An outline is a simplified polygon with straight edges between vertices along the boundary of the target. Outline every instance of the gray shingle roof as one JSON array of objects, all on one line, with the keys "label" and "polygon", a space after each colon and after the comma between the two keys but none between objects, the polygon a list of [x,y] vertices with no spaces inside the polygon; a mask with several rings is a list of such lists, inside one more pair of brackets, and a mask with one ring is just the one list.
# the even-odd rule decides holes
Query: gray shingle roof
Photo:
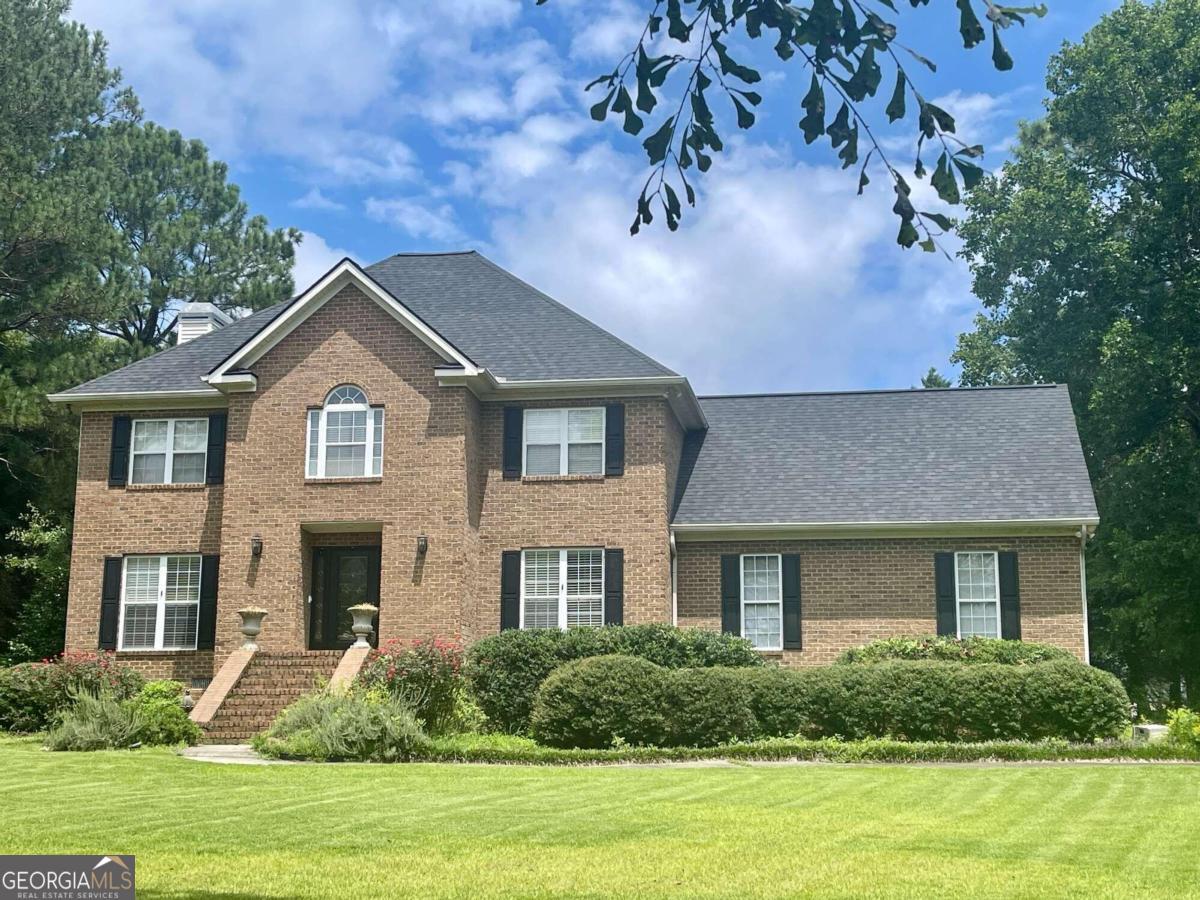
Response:
[{"label": "gray shingle roof", "polygon": [[[490,370],[493,375],[511,380],[570,379],[667,376],[676,374],[473,251],[456,253],[395,255],[365,268],[374,280],[476,364]],[[63,392],[64,396],[79,394],[204,389],[202,378],[269,323],[289,305],[283,302],[216,331]]]},{"label": "gray shingle roof", "polygon": [[676,498],[675,524],[868,523],[999,521],[1095,517],[1096,509],[1066,386],[1046,386],[699,398],[710,427],[706,434],[688,437]]}]

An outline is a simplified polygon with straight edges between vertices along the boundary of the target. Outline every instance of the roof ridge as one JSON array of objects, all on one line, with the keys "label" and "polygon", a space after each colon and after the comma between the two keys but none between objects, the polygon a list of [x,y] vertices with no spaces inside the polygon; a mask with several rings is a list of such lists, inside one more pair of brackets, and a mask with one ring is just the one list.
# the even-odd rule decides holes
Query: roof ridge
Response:
[{"label": "roof ridge", "polygon": [[1062,383],[1048,382],[1046,383],[965,386],[942,388],[894,388],[783,392],[766,392],[735,394],[698,395],[697,400],[747,399],[761,399],[795,397],[865,395],[906,394],[930,395],[955,393],[1054,388],[1066,387]]},{"label": "roof ridge", "polygon": [[393,253],[382,259],[370,264],[371,265],[376,265],[388,259],[395,257],[425,257],[448,256],[479,255],[478,251],[473,249],[466,250],[446,251],[402,251]]},{"label": "roof ridge", "polygon": [[509,279],[526,288],[548,303],[559,308],[579,321],[589,326],[627,350],[662,370],[663,374],[672,375],[679,374],[637,348],[629,344],[606,329],[517,276],[477,251],[469,251],[482,262]]}]

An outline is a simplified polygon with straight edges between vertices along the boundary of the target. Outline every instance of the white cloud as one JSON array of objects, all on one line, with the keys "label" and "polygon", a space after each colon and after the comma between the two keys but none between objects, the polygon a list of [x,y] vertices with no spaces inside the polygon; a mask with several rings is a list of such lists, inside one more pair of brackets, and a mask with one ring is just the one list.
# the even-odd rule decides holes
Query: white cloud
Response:
[{"label": "white cloud", "polygon": [[402,197],[386,199],[371,197],[366,200],[365,207],[366,214],[373,220],[393,225],[414,238],[425,238],[444,243],[463,239],[463,232],[456,223],[454,209],[446,203],[435,206],[428,206],[415,199]]},{"label": "white cloud", "polygon": [[297,247],[293,269],[293,278],[297,293],[304,291],[337,263],[347,257],[359,261],[356,253],[346,249],[331,247],[319,234],[304,231],[302,239]]},{"label": "white cloud", "polygon": [[328,197],[318,187],[313,187],[306,194],[291,201],[289,205],[294,208],[329,211],[339,211],[345,209],[345,205]]}]

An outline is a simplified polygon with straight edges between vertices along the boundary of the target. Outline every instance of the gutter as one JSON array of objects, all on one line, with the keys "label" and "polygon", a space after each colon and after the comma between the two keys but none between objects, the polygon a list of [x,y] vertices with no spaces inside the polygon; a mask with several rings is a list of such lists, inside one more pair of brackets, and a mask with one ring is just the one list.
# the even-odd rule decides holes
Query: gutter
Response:
[{"label": "gutter", "polygon": [[678,627],[678,599],[677,576],[678,565],[676,539],[674,531],[669,531],[669,547],[671,594],[671,620],[672,626]]},{"label": "gutter", "polygon": [[995,537],[1003,534],[1024,535],[1075,535],[1082,529],[1086,531],[1098,524],[1098,516],[1035,519],[947,521],[780,522],[758,523],[723,522],[671,524],[671,532],[683,541],[714,540],[734,540],[752,537],[764,540],[807,537],[970,536]]},{"label": "gutter", "polygon": [[1081,526],[1078,533],[1080,541],[1079,565],[1080,569],[1080,583],[1082,610],[1083,640],[1084,662],[1090,665],[1090,649],[1089,614],[1086,581],[1086,565],[1085,552],[1087,542],[1092,535],[1087,526]]}]

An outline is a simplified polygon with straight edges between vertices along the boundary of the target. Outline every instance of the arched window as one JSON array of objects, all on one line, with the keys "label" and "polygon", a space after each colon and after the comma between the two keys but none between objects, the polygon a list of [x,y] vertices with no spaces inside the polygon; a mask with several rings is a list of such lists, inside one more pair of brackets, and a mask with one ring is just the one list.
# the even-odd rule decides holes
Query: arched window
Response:
[{"label": "arched window", "polygon": [[322,407],[308,412],[307,478],[365,477],[381,475],[383,429],[384,423],[382,407],[370,407],[364,390],[354,385],[339,385],[329,392]]}]

